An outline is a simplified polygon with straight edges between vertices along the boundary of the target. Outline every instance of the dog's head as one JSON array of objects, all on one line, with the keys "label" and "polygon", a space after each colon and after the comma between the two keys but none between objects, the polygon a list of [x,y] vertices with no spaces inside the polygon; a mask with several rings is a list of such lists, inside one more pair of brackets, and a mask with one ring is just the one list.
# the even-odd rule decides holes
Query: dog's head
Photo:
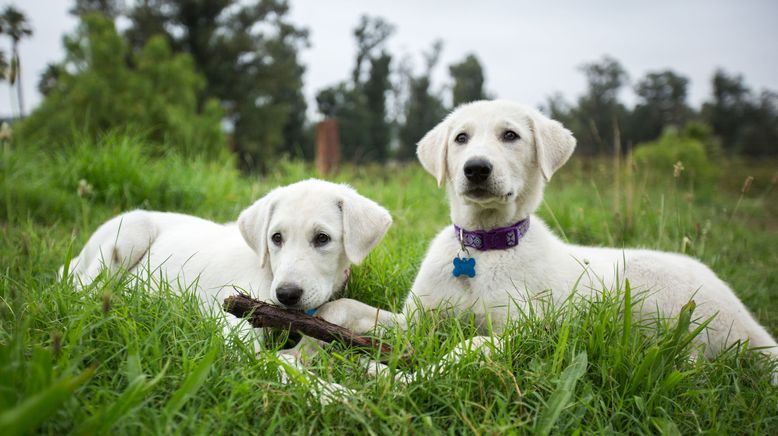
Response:
[{"label": "dog's head", "polygon": [[559,123],[546,117],[536,110],[520,104],[498,100],[494,101],[478,101],[460,106],[423,137],[418,144],[417,154],[422,166],[436,178],[440,187],[447,182],[451,199],[469,207],[482,208],[502,208],[513,206],[520,208],[517,214],[530,213],[538,206],[544,183],[564,164],[573,153],[576,143],[572,134]]},{"label": "dog's head", "polygon": [[319,307],[330,299],[345,283],[348,266],[360,263],[383,237],[392,222],[390,214],[376,203],[360,195],[349,186],[311,179],[275,189],[241,213],[237,224],[248,245],[258,254],[260,267],[269,266],[273,277],[270,289],[271,299],[277,304],[303,310]]}]

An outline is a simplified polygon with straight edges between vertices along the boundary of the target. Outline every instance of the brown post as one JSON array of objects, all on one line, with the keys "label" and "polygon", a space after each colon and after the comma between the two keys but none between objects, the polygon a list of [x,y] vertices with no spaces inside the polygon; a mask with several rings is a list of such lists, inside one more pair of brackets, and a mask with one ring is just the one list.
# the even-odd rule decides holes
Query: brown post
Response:
[{"label": "brown post", "polygon": [[315,162],[319,175],[327,175],[337,170],[340,160],[340,146],[338,125],[336,119],[326,119],[317,124],[316,129],[316,151]]}]

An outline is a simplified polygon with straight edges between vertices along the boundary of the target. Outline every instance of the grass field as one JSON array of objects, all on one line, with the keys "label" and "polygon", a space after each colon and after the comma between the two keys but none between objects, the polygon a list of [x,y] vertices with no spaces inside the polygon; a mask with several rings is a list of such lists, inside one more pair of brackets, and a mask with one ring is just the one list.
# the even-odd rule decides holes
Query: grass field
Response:
[{"label": "grass field", "polygon": [[[504,433],[662,433],[775,434],[778,430],[778,390],[769,383],[771,363],[736,346],[714,361],[689,359],[688,311],[676,322],[642,326],[624,315],[626,289],[610,290],[594,301],[547,309],[544,315],[515,321],[503,335],[511,339],[487,360],[476,353],[434,375],[424,376],[407,386],[365,376],[363,365],[351,351],[334,345],[312,364],[314,373],[357,391],[348,401],[323,406],[314,400],[304,382],[285,386],[279,382],[272,349],[256,357],[245,345],[223,343],[217,321],[198,315],[197,302],[170,289],[154,295],[128,284],[125,276],[106,277],[83,292],[55,281],[55,272],[71,252],[76,254],[96,226],[116,213],[136,207],[181,211],[220,221],[234,220],[240,210],[275,186],[312,176],[312,169],[301,163],[279,162],[267,177],[240,176],[229,160],[213,162],[152,155],[140,141],[114,134],[95,144],[85,142],[55,153],[6,144],[3,152],[0,260],[0,434],[35,432],[54,434],[155,433],[208,434],[239,433]],[[675,179],[672,168],[627,168],[614,175],[610,161],[575,158],[550,183],[540,214],[566,240],[578,243],[683,251],[706,262],[728,282],[771,333],[778,334],[778,162],[721,161],[719,184],[691,189],[683,173]],[[390,168],[346,168],[335,177],[389,208],[395,225],[365,263],[355,269],[345,295],[393,310],[402,304],[429,241],[449,220],[444,194],[417,164]],[[390,331],[386,339],[402,350],[405,340],[415,349],[410,369],[433,363],[474,331],[470,323],[425,316],[406,336]],[[741,191],[746,176],[755,177],[747,193]]]}]

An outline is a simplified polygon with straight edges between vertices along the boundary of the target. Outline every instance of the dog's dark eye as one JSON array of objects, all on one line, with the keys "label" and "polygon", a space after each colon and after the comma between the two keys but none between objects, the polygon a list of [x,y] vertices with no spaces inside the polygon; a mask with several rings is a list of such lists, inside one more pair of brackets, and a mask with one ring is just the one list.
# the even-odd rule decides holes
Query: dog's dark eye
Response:
[{"label": "dog's dark eye", "polygon": [[331,239],[330,236],[324,233],[318,233],[314,239],[314,246],[319,247],[325,245],[330,242]]},{"label": "dog's dark eye", "polygon": [[277,232],[278,233],[274,233],[271,237],[272,242],[277,246],[281,246],[281,245],[283,242],[283,238],[281,234]]},{"label": "dog's dark eye", "polygon": [[515,132],[511,130],[507,130],[503,133],[502,138],[502,140],[508,142],[512,142],[519,139],[519,135]]},{"label": "dog's dark eye", "polygon": [[455,142],[459,144],[465,144],[468,142],[469,136],[465,133],[459,133],[455,138]]}]

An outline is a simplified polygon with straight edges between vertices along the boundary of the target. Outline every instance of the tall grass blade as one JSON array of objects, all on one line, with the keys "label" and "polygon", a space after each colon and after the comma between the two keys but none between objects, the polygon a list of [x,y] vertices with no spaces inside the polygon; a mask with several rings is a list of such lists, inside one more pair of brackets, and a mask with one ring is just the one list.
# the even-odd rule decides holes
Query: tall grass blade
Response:
[{"label": "tall grass blade", "polygon": [[28,433],[35,429],[55,412],[72,395],[75,390],[92,376],[94,369],[88,369],[76,377],[65,377],[42,391],[28,398],[13,408],[0,413],[0,434],[8,436]]},{"label": "tall grass blade", "polygon": [[89,435],[104,434],[126,413],[141,402],[146,391],[146,377],[142,375],[133,380],[121,395],[117,398],[115,402],[97,414],[84,421],[73,433],[77,435]]},{"label": "tall grass blade", "polygon": [[572,312],[568,312],[565,316],[558,339],[552,368],[553,373],[556,374],[561,368],[570,333],[571,321]]},{"label": "tall grass blade", "polygon": [[158,375],[153,379],[147,382],[147,377],[143,374],[139,375],[132,380],[122,394],[113,403],[85,421],[73,432],[77,435],[94,435],[105,434],[123,417],[131,410],[139,405],[145,400],[148,393],[163,377],[167,369],[167,364]]},{"label": "tall grass blade", "polygon": [[165,414],[170,420],[196,392],[201,386],[205,380],[212,365],[217,355],[218,349],[216,346],[212,345],[210,350],[206,355],[194,369],[186,378],[181,386],[172,396],[164,408]]},{"label": "tall grass blade", "polygon": [[624,302],[623,324],[623,328],[622,347],[624,351],[628,345],[631,336],[632,322],[632,295],[630,283],[628,279],[625,279]]},{"label": "tall grass blade", "polygon": [[574,358],[572,363],[562,372],[560,379],[559,384],[549,400],[547,409],[543,411],[538,421],[537,430],[537,434],[544,435],[548,435],[560,416],[564,408],[569,404],[570,400],[574,393],[577,382],[586,372],[588,361],[586,351],[580,353]]},{"label": "tall grass blade", "polygon": [[651,420],[653,425],[655,426],[659,434],[663,435],[672,436],[679,436],[682,434],[675,423],[669,419],[663,418],[652,418]]}]

